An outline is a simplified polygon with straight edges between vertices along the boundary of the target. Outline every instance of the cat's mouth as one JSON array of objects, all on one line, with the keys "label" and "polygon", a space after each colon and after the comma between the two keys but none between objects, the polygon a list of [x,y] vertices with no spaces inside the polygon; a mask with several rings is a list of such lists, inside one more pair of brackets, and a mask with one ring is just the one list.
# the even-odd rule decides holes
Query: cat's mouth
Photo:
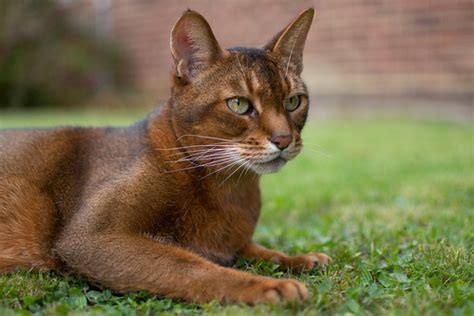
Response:
[{"label": "cat's mouth", "polygon": [[259,174],[263,174],[272,173],[277,171],[283,167],[287,162],[288,161],[280,156],[269,161],[263,162],[254,162],[250,168],[255,172]]},{"label": "cat's mouth", "polygon": [[293,144],[284,150],[280,150],[274,146],[267,146],[266,151],[253,150],[255,151],[247,150],[244,146],[239,153],[239,157],[237,160],[244,168],[252,171],[258,174],[266,174],[276,172],[282,168],[287,162],[295,158],[299,153],[302,147],[301,144]]}]

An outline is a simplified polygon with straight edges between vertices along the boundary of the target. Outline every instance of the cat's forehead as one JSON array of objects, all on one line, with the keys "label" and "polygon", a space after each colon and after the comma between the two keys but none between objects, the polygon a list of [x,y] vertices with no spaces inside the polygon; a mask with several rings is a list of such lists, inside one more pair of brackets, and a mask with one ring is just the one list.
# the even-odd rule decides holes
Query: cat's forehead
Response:
[{"label": "cat's forehead", "polygon": [[244,55],[252,59],[257,59],[265,56],[266,55],[266,51],[264,49],[243,47],[235,46],[237,47],[233,47],[226,49],[226,50],[230,52],[236,52],[242,55]]},{"label": "cat's forehead", "polygon": [[254,48],[234,47],[226,50],[231,53],[231,59],[232,61],[236,60],[243,69],[241,70],[256,70],[260,72],[278,72],[281,66],[279,62],[275,57],[271,55],[266,51],[262,49]]},{"label": "cat's forehead", "polygon": [[233,64],[234,68],[238,70],[237,77],[242,78],[241,83],[245,82],[246,87],[253,93],[274,94],[285,94],[295,90],[306,90],[300,77],[292,72],[291,69],[286,68],[282,60],[265,50],[256,48],[251,48],[236,47],[228,49],[230,53],[229,62]]}]

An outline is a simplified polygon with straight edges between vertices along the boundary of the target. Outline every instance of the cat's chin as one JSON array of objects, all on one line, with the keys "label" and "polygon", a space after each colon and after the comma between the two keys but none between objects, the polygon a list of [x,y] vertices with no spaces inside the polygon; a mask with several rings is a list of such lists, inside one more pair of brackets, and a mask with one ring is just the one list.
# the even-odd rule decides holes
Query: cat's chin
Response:
[{"label": "cat's chin", "polygon": [[250,167],[255,173],[260,174],[265,174],[277,172],[279,170],[287,163],[287,160],[280,157],[279,157],[275,159],[267,162],[261,163],[255,163]]}]

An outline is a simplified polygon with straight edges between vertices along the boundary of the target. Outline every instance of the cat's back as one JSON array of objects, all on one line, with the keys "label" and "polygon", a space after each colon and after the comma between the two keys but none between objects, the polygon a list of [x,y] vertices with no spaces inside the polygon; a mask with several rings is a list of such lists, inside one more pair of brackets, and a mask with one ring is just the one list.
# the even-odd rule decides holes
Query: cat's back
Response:
[{"label": "cat's back", "polygon": [[52,129],[12,129],[0,130],[0,176],[10,176],[17,175],[28,176],[32,178],[41,177],[45,177],[46,173],[72,153],[79,145],[71,140],[76,135],[80,135],[82,131],[72,128],[56,128]]},{"label": "cat's back", "polygon": [[88,167],[92,168],[94,164],[104,164],[100,167],[112,166],[116,162],[122,163],[133,158],[133,156],[138,155],[143,148],[142,143],[142,137],[143,123],[139,122],[135,126],[120,128],[99,128],[75,127],[8,129],[0,130],[0,175],[15,174],[28,174],[33,177],[35,173],[40,177],[45,177],[47,173],[69,169],[74,166],[84,168]]},{"label": "cat's back", "polygon": [[89,129],[65,127],[60,128],[14,129],[0,130],[0,176],[4,177],[13,176],[19,176],[24,177],[36,182],[42,179],[47,182],[49,176],[64,166],[63,164],[69,160],[78,159],[81,148],[87,148],[91,143],[91,137]]}]

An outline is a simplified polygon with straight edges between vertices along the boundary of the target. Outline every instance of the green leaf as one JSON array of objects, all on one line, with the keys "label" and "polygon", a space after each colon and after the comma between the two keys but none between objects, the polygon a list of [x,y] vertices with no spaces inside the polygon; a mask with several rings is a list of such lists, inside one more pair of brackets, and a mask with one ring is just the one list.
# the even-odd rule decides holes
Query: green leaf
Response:
[{"label": "green leaf", "polygon": [[395,271],[397,272],[394,272],[390,275],[393,277],[400,283],[408,283],[412,281],[407,277],[407,275],[406,274],[400,271]]},{"label": "green leaf", "polygon": [[22,301],[25,306],[29,307],[34,304],[38,301],[38,297],[37,297],[30,295],[26,295],[22,297]]},{"label": "green leaf", "polygon": [[359,314],[361,312],[361,308],[359,304],[354,300],[352,299],[348,299],[346,302],[347,307],[348,305],[349,310],[356,314]]}]

